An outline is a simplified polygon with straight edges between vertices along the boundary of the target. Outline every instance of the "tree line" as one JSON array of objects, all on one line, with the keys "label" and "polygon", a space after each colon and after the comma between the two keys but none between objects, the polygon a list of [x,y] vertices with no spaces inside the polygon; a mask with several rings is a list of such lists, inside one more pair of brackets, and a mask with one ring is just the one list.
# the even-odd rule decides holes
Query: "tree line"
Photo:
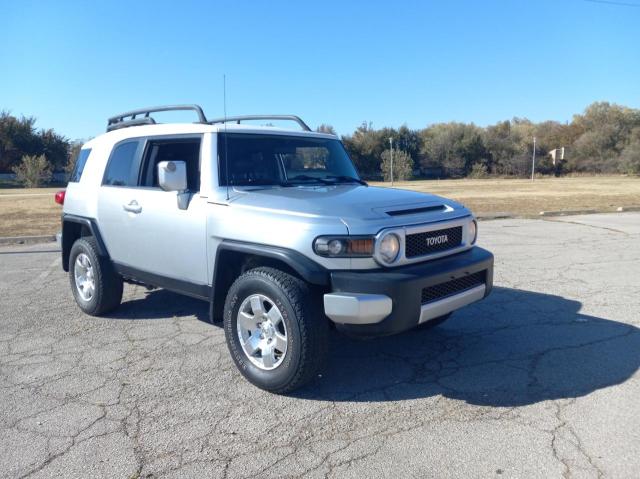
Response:
[{"label": "tree line", "polygon": [[[342,136],[342,141],[361,174],[366,178],[390,178],[392,158],[394,179],[408,179],[414,177],[441,177],[527,176],[531,174],[531,162],[534,136],[537,161],[535,171],[542,174],[591,173],[613,173],[640,174],[640,110],[605,102],[596,102],[587,107],[583,113],[575,115],[570,123],[551,121],[536,123],[524,118],[515,118],[484,127],[469,123],[450,122],[433,124],[423,129],[411,129],[407,127],[375,129],[371,123],[364,122],[351,134]],[[51,129],[36,129],[34,117],[16,117],[3,110],[0,114],[0,173],[16,173],[19,177],[44,167],[43,178],[53,171],[71,171],[81,144],[77,141],[72,141]],[[549,152],[564,147],[565,157],[552,162]],[[316,130],[335,133],[333,126],[322,124]]]},{"label": "tree line", "polygon": [[[389,138],[393,140],[394,156],[394,175],[396,171],[396,159],[406,178],[413,176],[447,177],[514,176],[527,176],[531,174],[534,136],[536,155],[536,172],[542,174],[591,173],[609,173],[640,174],[640,110],[603,102],[596,102],[587,107],[583,113],[574,116],[571,122],[546,121],[538,123],[522,118],[516,118],[485,127],[480,127],[472,123],[451,122],[434,124],[422,129],[413,130],[407,127],[374,129],[370,123],[365,122],[352,134],[341,138],[362,175],[370,177],[389,176],[389,167],[385,158],[391,155]],[[557,154],[555,164],[549,152],[564,147],[564,160]],[[331,127],[322,124],[318,130],[331,131]]]}]

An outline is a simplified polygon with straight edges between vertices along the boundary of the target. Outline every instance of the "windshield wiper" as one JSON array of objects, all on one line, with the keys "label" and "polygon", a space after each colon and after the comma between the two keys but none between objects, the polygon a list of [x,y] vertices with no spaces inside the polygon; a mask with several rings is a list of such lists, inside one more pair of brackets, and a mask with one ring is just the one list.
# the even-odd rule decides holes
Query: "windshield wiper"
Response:
[{"label": "windshield wiper", "polygon": [[295,184],[298,182],[318,182],[327,185],[334,185],[340,183],[357,183],[368,187],[368,183],[358,178],[348,176],[344,175],[329,175],[325,177],[318,177],[302,174],[304,175],[298,175],[291,178],[282,185],[286,186],[290,186]]},{"label": "windshield wiper", "polygon": [[354,182],[360,184],[364,186],[368,186],[367,182],[358,178],[342,175],[330,175],[325,178],[330,178],[335,179],[334,183],[352,183]]},{"label": "windshield wiper", "polygon": [[317,177],[306,175],[298,175],[288,179],[283,185],[291,185],[297,182],[304,182],[313,181],[328,185],[334,184],[334,182],[326,179],[326,178]]}]

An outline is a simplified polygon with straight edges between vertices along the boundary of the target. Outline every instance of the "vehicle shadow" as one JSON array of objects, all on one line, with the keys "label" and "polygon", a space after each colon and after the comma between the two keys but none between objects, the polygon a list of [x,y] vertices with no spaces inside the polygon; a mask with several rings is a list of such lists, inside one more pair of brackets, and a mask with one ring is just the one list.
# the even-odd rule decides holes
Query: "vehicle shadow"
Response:
[{"label": "vehicle shadow", "polygon": [[145,292],[144,297],[127,300],[123,300],[122,304],[115,310],[106,316],[112,319],[135,320],[161,320],[176,316],[194,316],[199,320],[205,322],[209,322],[209,303],[201,300],[182,295],[163,289],[154,289]]},{"label": "vehicle shadow", "polygon": [[[352,339],[335,331],[331,332],[328,363],[321,377],[291,396],[312,400],[372,402],[415,399],[440,395],[477,405],[510,407],[536,403],[541,401],[582,396],[599,389],[624,382],[634,374],[640,365],[640,329],[632,325],[608,319],[582,314],[580,302],[554,295],[494,286],[492,294],[486,299],[456,312],[446,323],[430,330],[413,330],[399,335],[369,340]],[[115,319],[138,320],[167,319],[174,316],[193,316],[208,323],[208,303],[160,289],[145,293],[144,297],[126,301],[108,317]]]},{"label": "vehicle shadow", "polygon": [[582,396],[599,389],[624,382],[634,374],[640,365],[640,330],[632,325],[580,313],[582,303],[559,296],[508,288],[496,287],[487,299],[456,312],[449,321],[431,330],[416,330],[395,336],[365,341],[354,340],[337,333],[331,336],[329,364],[321,378],[294,395],[300,398],[339,401],[377,401],[406,400],[439,395],[477,405],[510,407],[536,403],[541,401]]}]

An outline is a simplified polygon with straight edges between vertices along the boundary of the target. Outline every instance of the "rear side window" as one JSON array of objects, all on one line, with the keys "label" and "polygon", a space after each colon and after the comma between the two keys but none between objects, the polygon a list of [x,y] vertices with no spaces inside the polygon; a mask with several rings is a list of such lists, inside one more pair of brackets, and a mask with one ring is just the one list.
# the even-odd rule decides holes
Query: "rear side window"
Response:
[{"label": "rear side window", "polygon": [[121,143],[114,148],[110,157],[104,177],[103,181],[103,185],[116,186],[137,186],[138,172],[137,152],[139,143],[138,141],[130,141]]},{"label": "rear side window", "polygon": [[71,182],[79,182],[81,177],[88,158],[91,152],[91,149],[81,149],[78,154],[73,171],[69,180]]}]

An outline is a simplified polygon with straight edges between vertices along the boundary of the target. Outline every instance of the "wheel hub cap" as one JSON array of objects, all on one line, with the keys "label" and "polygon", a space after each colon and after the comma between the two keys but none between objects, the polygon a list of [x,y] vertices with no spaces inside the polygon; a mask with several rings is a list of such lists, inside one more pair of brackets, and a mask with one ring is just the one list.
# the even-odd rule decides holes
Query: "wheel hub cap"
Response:
[{"label": "wheel hub cap", "polygon": [[261,369],[266,370],[274,369],[281,364],[286,354],[288,346],[288,337],[286,327],[280,310],[270,298],[260,294],[255,294],[248,297],[242,302],[237,315],[237,333],[243,350],[248,359],[255,365]]},{"label": "wheel hub cap", "polygon": [[74,266],[74,275],[77,292],[84,301],[90,301],[95,293],[95,282],[93,266],[89,257],[84,253],[80,253],[77,257]]}]

